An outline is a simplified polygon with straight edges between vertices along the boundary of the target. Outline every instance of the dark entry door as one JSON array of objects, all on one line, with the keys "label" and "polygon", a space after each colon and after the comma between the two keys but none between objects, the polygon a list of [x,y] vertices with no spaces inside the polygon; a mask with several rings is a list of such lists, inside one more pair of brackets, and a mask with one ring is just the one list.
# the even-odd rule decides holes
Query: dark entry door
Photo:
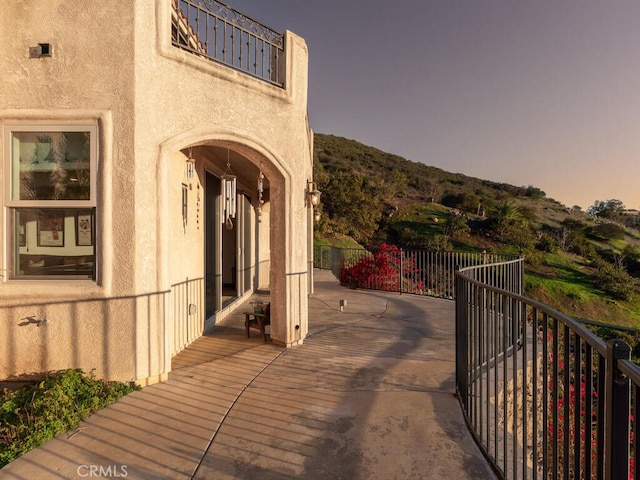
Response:
[{"label": "dark entry door", "polygon": [[220,194],[220,182],[218,178],[208,173],[206,174],[205,197],[205,262],[206,316],[209,317],[219,310],[221,304],[219,296],[220,288],[220,280],[217,273],[218,248],[216,248],[216,243],[217,227],[219,223],[218,209],[216,207],[216,200]]}]

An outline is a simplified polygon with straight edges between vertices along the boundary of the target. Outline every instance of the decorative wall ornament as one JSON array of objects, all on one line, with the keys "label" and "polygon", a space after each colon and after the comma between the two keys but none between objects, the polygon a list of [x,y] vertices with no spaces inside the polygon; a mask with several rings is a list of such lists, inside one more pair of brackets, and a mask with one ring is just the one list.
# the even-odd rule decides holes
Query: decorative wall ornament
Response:
[{"label": "decorative wall ornament", "polygon": [[221,177],[222,182],[221,187],[222,192],[223,210],[223,222],[226,228],[230,230],[233,229],[233,223],[232,218],[235,218],[236,212],[237,179],[237,177],[232,173],[229,156],[229,146],[227,149],[227,167],[224,173]]},{"label": "decorative wall ornament", "polygon": [[187,179],[191,179],[194,175],[195,169],[195,160],[192,156],[192,149],[193,148],[189,147],[189,153],[188,157],[186,161],[187,171]]},{"label": "decorative wall ornament", "polygon": [[262,171],[260,171],[257,178],[258,203],[256,207],[256,212],[258,217],[258,221],[261,221],[262,210],[262,206],[264,203],[263,197],[264,185],[263,187],[264,179],[264,175]]}]

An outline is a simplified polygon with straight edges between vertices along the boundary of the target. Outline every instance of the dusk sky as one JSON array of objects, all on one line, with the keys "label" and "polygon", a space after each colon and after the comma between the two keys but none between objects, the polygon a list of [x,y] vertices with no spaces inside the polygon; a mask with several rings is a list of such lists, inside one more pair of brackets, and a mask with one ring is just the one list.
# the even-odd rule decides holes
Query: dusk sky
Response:
[{"label": "dusk sky", "polygon": [[309,48],[309,118],[313,131],[346,137],[404,157],[453,172],[521,186],[534,185],[567,206],[578,205],[585,209],[597,200],[620,199],[627,208],[640,208],[640,0],[398,0],[394,2],[369,0],[227,0],[230,5],[279,31],[290,30],[304,38]]}]

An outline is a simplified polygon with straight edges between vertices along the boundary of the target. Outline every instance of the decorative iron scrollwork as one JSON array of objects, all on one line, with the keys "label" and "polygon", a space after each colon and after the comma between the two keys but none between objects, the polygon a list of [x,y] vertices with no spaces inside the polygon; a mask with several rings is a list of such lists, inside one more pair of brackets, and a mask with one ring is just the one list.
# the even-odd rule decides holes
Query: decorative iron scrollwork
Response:
[{"label": "decorative iron scrollwork", "polygon": [[215,0],[173,0],[174,10],[172,17],[172,41],[175,46],[250,75],[277,86],[283,87],[284,70],[280,68],[280,57],[284,50],[284,35],[243,14],[223,3]]},{"label": "decorative iron scrollwork", "polygon": [[282,34],[268,27],[248,16],[219,1],[213,0],[191,0],[188,3],[198,6],[213,15],[232,25],[251,33],[257,37],[267,41],[275,46],[282,48],[284,44],[284,38]]}]

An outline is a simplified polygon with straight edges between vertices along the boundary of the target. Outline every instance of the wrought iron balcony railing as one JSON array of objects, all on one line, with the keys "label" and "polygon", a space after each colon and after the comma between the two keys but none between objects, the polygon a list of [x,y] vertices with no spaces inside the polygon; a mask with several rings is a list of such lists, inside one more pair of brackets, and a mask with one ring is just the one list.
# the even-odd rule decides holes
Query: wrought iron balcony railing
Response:
[{"label": "wrought iron balcony railing", "polygon": [[553,480],[557,479],[624,480],[639,478],[636,466],[640,460],[640,446],[637,433],[640,426],[640,368],[631,362],[629,346],[620,340],[610,340],[607,344],[576,321],[540,303],[522,296],[518,284],[508,280],[521,276],[522,265],[522,260],[464,268],[456,274],[456,384],[458,396],[471,431],[480,447],[503,479]]},{"label": "wrought iron balcony railing", "polygon": [[172,41],[173,45],[280,87],[284,87],[284,69],[281,64],[284,59],[284,35],[221,2],[214,0],[173,0],[172,23]]},{"label": "wrought iron balcony railing", "polygon": [[[355,288],[390,291],[453,299],[455,295],[454,280],[456,269],[514,259],[513,256],[475,252],[430,251],[424,250],[406,250],[393,247],[371,252],[365,249],[355,248],[340,248],[324,245],[314,245],[314,268],[330,269],[341,282]],[[521,282],[520,277],[513,281]]]}]

